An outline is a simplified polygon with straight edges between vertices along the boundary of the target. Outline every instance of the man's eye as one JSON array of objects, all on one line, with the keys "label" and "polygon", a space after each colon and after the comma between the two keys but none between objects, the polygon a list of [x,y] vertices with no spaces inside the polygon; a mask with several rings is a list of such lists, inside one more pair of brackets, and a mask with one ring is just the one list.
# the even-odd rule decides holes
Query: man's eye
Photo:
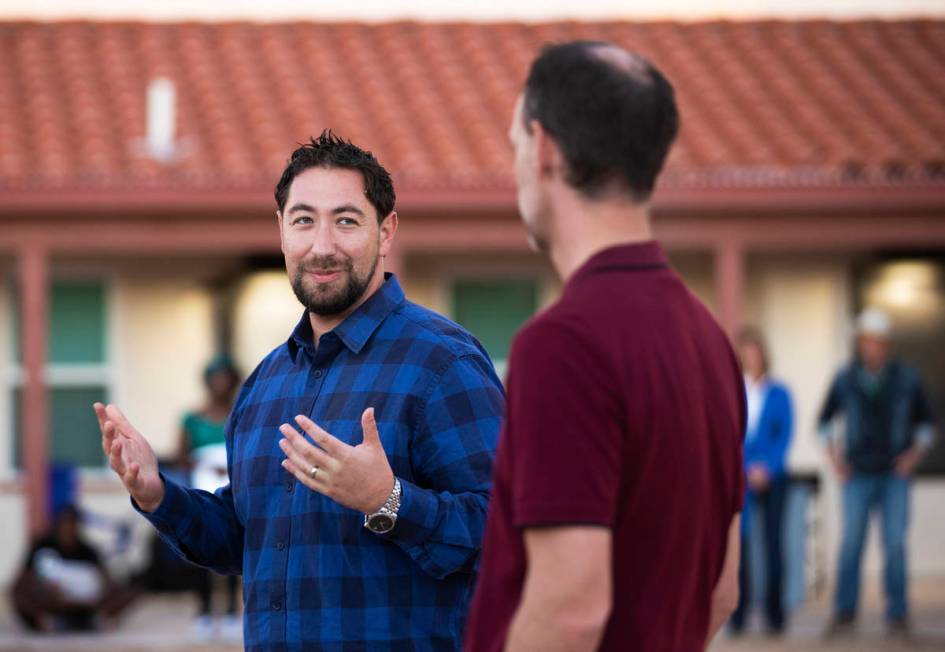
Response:
[{"label": "man's eye", "polygon": [[358,224],[357,220],[353,218],[349,217],[339,217],[337,224],[345,226],[353,226]]},{"label": "man's eye", "polygon": [[305,225],[312,224],[313,222],[312,218],[307,216],[299,216],[294,222],[294,224],[301,225]]}]

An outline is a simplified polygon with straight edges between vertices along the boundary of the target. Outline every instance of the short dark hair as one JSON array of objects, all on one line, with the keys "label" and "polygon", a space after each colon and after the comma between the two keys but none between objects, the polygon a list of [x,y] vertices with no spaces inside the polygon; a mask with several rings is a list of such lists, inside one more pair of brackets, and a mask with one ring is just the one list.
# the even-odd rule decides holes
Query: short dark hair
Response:
[{"label": "short dark hair", "polygon": [[578,41],[546,46],[532,65],[525,85],[523,115],[528,131],[532,120],[537,120],[559,146],[567,164],[566,180],[584,195],[593,198],[615,183],[626,186],[636,200],[643,201],[649,198],[668,151],[678,132],[679,120],[672,85],[651,63],[639,56],[605,42],[593,41]]},{"label": "short dark hair", "polygon": [[363,177],[366,197],[378,213],[379,223],[393,211],[396,198],[390,174],[378,161],[373,154],[358,147],[352,143],[337,136],[329,129],[325,129],[318,138],[311,138],[309,143],[302,143],[292,154],[276,187],[274,195],[280,212],[284,210],[291,184],[297,175],[311,167],[350,169],[359,171]]},{"label": "short dark hair", "polygon": [[241,374],[234,362],[228,355],[220,354],[213,358],[205,367],[203,373],[203,378],[205,386],[209,387],[210,380],[215,374],[224,373],[229,377],[234,386],[238,385]]}]

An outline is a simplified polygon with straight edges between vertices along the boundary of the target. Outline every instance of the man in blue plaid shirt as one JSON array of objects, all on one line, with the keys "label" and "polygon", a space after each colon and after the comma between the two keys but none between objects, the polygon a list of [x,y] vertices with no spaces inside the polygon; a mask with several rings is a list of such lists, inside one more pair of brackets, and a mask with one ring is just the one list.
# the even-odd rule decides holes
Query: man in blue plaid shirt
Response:
[{"label": "man in blue plaid shirt", "polygon": [[230,484],[214,494],[180,487],[160,476],[152,448],[116,406],[95,405],[110,466],[121,477],[136,506],[183,558],[219,572],[244,575],[244,643],[250,651],[343,650],[459,650],[479,555],[504,398],[501,384],[485,351],[469,333],[447,319],[406,300],[396,278],[383,270],[397,226],[392,179],[371,154],[326,132],[295,151],[276,189],[282,250],[293,289],[307,310],[289,338],[262,361],[243,386],[225,430]]}]

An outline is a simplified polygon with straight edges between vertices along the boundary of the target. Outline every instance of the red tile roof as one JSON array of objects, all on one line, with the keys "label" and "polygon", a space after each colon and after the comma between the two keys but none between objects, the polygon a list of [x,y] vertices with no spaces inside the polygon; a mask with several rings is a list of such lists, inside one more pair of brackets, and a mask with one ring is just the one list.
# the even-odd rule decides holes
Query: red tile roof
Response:
[{"label": "red tile roof", "polygon": [[[945,186],[945,21],[918,20],[898,22],[847,22],[451,24],[275,24],[18,23],[0,23],[0,196],[56,190],[181,192],[207,189],[269,192],[294,144],[328,126],[374,151],[395,176],[399,191],[422,192],[507,190],[512,187],[506,128],[529,62],[544,42],[582,38],[607,39],[643,53],[661,67],[676,87],[684,126],[662,183],[662,192],[710,187],[739,188],[903,185]],[[175,164],[161,165],[141,155],[135,144],[145,135],[145,85],[156,75],[173,79],[178,93],[178,135],[185,155]]]}]

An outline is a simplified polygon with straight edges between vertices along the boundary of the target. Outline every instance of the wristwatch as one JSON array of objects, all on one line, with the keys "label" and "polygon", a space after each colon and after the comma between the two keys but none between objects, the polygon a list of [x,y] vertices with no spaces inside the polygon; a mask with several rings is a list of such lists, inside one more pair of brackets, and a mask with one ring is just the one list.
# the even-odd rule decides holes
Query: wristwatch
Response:
[{"label": "wristwatch", "polygon": [[376,512],[369,515],[365,514],[364,527],[378,534],[385,534],[391,531],[395,526],[401,501],[401,484],[399,479],[395,478],[393,490],[384,505]]}]

